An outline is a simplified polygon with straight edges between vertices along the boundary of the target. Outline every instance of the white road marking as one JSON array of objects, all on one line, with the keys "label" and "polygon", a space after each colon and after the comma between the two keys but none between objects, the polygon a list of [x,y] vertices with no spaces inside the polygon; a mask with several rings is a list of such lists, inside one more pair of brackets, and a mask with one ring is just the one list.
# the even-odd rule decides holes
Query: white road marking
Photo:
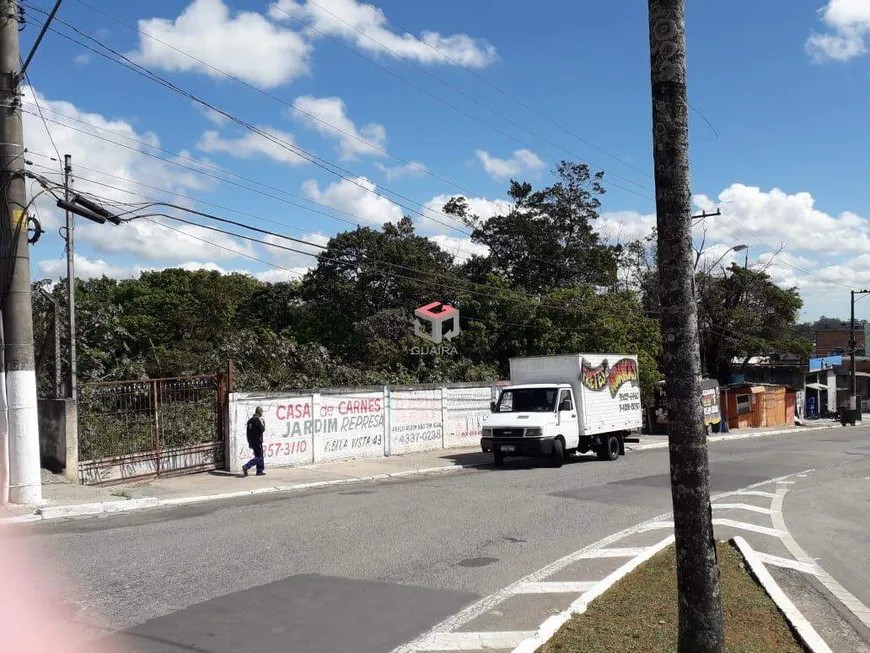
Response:
[{"label": "white road marking", "polygon": [[820,571],[819,567],[814,563],[807,563],[792,559],[764,553],[757,551],[755,553],[761,561],[766,564],[799,571],[813,575],[818,575]]},{"label": "white road marking", "polygon": [[788,480],[790,481],[778,481],[778,484],[784,485],[788,485],[796,483],[793,481]]},{"label": "white road marking", "polygon": [[855,615],[866,627],[870,628],[870,609],[819,566],[814,561],[793,538],[787,528],[782,511],[785,493],[781,493],[773,501],[773,508],[775,512],[772,518],[774,526],[783,531],[784,535],[780,538],[783,544],[798,561],[808,564],[816,565],[818,572],[816,576],[823,585]]},{"label": "white road marking", "polygon": [[416,651],[466,651],[492,649],[511,649],[524,640],[534,635],[534,631],[493,631],[491,632],[463,632],[435,633],[417,646]]},{"label": "white road marking", "polygon": [[774,513],[772,509],[755,506],[750,504],[734,503],[722,503],[720,504],[712,504],[712,509],[726,509],[743,510],[757,513],[770,515]]},{"label": "white road marking", "polygon": [[769,498],[775,498],[778,494],[770,492],[755,490],[749,490],[747,491],[742,491],[736,492],[737,496],[757,496]]},{"label": "white road marking", "polygon": [[579,559],[611,558],[620,557],[633,557],[644,554],[649,547],[633,547],[629,548],[606,548],[594,549],[581,555]]},{"label": "white road marking", "polygon": [[516,589],[516,594],[556,593],[568,593],[579,594],[587,591],[591,589],[596,585],[598,581],[582,581],[578,582],[529,582],[522,585]]},{"label": "white road marking", "polygon": [[[663,527],[653,525],[657,523],[667,524],[664,527],[673,529],[673,521],[665,522],[672,513],[665,513],[658,516],[614,534],[565,556],[494,593],[483,598],[444,620],[417,638],[394,649],[391,653],[412,653],[420,650],[420,645],[436,634],[448,633],[456,630],[473,620],[490,611],[509,597],[516,595],[517,589],[526,583],[542,581],[579,560],[589,551],[604,548],[629,536]],[[711,498],[715,501],[747,492],[793,476],[788,475],[759,482],[734,491],[725,492]],[[809,469],[798,473],[808,473],[815,470]]]},{"label": "white road marking", "polygon": [[590,603],[635,569],[674,542],[674,536],[670,535],[656,545],[646,548],[644,552],[623,565],[609,575],[592,589],[584,594],[571,604],[568,609],[547,619],[531,637],[523,640],[511,653],[533,653],[538,650],[543,643],[547,641],[574,615],[583,614]]},{"label": "white road marking", "polygon": [[808,646],[813,653],[832,653],[830,648],[782,590],[761,562],[759,554],[752,549],[742,537],[735,537],[734,542],[743,555],[755,576],[783,613],[802,639]]},{"label": "white road marking", "polygon": [[713,526],[723,526],[735,528],[776,537],[781,537],[786,534],[785,531],[777,530],[777,529],[760,526],[754,524],[727,519],[713,519]]}]

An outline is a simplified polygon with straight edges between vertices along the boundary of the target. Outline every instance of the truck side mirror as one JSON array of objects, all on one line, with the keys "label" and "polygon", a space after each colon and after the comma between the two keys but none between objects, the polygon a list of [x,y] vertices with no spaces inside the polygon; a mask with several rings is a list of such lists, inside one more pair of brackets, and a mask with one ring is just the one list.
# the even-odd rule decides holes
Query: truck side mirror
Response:
[{"label": "truck side mirror", "polygon": [[496,410],[496,403],[495,401],[491,401],[490,404],[490,408],[491,412],[495,412]]}]

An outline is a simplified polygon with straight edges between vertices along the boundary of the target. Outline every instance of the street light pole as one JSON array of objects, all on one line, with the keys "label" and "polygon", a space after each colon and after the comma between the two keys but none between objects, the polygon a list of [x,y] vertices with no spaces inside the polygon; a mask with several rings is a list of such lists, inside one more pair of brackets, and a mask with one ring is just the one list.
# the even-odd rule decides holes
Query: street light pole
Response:
[{"label": "street light pole", "polygon": [[[870,290],[851,290],[851,297],[850,336],[849,344],[850,356],[850,409],[860,409],[857,405],[856,351],[857,347],[856,337],[855,320],[855,296],[870,294]],[[865,347],[866,345],[866,334],[865,336]]]}]

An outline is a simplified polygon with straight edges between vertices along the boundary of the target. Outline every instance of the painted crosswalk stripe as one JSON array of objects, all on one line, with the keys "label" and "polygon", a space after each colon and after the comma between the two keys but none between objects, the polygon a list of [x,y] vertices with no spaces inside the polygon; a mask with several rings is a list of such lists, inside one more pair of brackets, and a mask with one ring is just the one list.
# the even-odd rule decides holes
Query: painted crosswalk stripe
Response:
[{"label": "painted crosswalk stripe", "polygon": [[579,582],[529,582],[521,584],[514,592],[518,594],[555,593],[566,593],[579,594],[587,591],[596,585],[598,581],[581,581]]},{"label": "painted crosswalk stripe", "polygon": [[776,493],[758,490],[748,490],[737,492],[735,496],[756,496],[770,498],[772,499],[777,497]]},{"label": "painted crosswalk stripe", "polygon": [[749,504],[735,503],[725,503],[715,504],[715,503],[711,505],[715,509],[725,509],[742,510],[762,514],[766,514],[770,515],[773,514],[773,509],[765,508]]},{"label": "painted crosswalk stripe", "polygon": [[817,565],[788,558],[777,556],[756,551],[755,553],[762,563],[775,566],[799,571],[816,576],[820,574],[820,569]]},{"label": "painted crosswalk stripe", "polygon": [[717,519],[713,519],[713,526],[724,526],[753,532],[768,535],[775,537],[781,537],[787,534],[784,531],[739,521],[727,519]]},{"label": "painted crosswalk stripe", "polygon": [[582,555],[580,559],[606,558],[633,557],[643,554],[646,551],[647,547],[633,547],[629,548],[605,548],[590,550]]},{"label": "painted crosswalk stripe", "polygon": [[534,631],[494,631],[492,632],[453,632],[433,633],[422,641],[415,643],[413,650],[418,651],[467,651],[493,649],[512,649],[524,640],[534,635]]}]

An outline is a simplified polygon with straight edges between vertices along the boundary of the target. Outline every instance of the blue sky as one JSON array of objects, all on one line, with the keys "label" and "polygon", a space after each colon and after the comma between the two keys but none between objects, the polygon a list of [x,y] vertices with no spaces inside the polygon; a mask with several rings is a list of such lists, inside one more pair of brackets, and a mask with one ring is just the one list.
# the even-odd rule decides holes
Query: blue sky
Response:
[{"label": "blue sky", "polygon": [[[133,193],[182,203],[319,243],[354,223],[382,222],[417,209],[435,220],[411,213],[422,229],[460,257],[475,250],[461,228],[436,213],[447,196],[462,193],[484,217],[501,208],[510,176],[544,184],[559,158],[580,160],[607,171],[601,231],[615,241],[643,235],[653,223],[649,71],[646,3],[543,1],[530,6],[510,0],[383,0],[368,6],[356,0],[152,0],[147,3],[86,1],[119,21],[103,16],[78,0],[64,0],[59,18],[216,106],[345,170],[343,179],[301,159],[285,147],[210,114],[186,99],[49,31],[29,74],[59,154],[73,154],[78,187],[120,202],[146,201]],[[720,207],[724,216],[705,221],[710,263],[736,244],[748,244],[751,264],[767,266],[777,282],[801,287],[807,317],[848,313],[848,287],[870,287],[870,163],[866,145],[870,140],[870,8],[865,0],[799,0],[757,4],[742,0],[730,3],[690,3],[687,19],[692,120],[692,187],[698,208]],[[249,271],[270,280],[301,272],[314,259],[168,223],[184,235],[145,221],[115,228],[83,224],[77,242],[80,274],[125,277],[146,269],[180,265]],[[63,271],[58,212],[42,200],[37,206],[49,231],[32,251],[35,277],[57,276]],[[26,140],[36,172],[54,173],[54,151],[29,90],[25,98]],[[198,173],[218,168],[272,187],[259,190],[340,218],[333,219]],[[49,0],[27,0],[29,21],[22,35],[22,50],[29,50]],[[198,237],[268,262],[271,266],[203,243]],[[181,163],[193,171],[145,155],[145,151]],[[55,29],[84,41],[60,22]]]}]

